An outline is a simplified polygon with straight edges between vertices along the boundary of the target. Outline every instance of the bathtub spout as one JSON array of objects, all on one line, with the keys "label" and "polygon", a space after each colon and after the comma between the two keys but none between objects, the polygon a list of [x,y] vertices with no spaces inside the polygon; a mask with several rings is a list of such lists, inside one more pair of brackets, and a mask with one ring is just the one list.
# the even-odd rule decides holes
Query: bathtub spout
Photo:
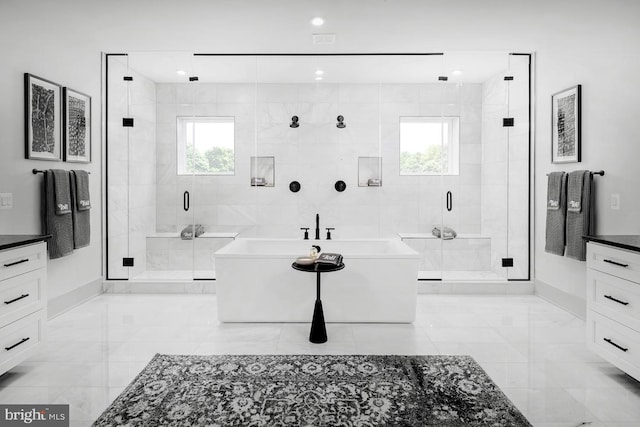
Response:
[{"label": "bathtub spout", "polygon": [[316,214],[316,221],[315,236],[315,240],[320,240],[320,236],[319,219],[319,214]]}]

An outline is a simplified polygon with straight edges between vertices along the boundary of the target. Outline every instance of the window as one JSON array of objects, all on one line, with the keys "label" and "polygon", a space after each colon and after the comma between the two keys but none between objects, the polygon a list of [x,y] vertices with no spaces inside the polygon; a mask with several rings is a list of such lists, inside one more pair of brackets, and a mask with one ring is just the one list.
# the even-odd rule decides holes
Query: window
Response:
[{"label": "window", "polygon": [[459,117],[400,117],[400,175],[459,175]]},{"label": "window", "polygon": [[204,175],[233,175],[235,171],[234,144],[234,117],[177,117],[177,175],[199,174]]}]

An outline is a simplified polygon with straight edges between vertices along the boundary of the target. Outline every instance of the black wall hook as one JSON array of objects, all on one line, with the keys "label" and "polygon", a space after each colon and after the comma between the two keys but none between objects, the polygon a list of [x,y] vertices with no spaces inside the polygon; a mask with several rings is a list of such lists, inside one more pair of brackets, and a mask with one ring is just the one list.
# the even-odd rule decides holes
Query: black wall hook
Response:
[{"label": "black wall hook", "polygon": [[344,181],[340,180],[335,183],[334,188],[337,190],[335,191],[341,192],[345,191],[346,187],[346,183]]},{"label": "black wall hook", "polygon": [[292,120],[290,126],[292,128],[298,128],[299,126],[299,117],[295,115],[290,119]]},{"label": "black wall hook", "polygon": [[336,123],[337,128],[345,128],[346,126],[346,124],[344,122],[344,116],[340,115],[338,115],[337,118],[337,125]]}]

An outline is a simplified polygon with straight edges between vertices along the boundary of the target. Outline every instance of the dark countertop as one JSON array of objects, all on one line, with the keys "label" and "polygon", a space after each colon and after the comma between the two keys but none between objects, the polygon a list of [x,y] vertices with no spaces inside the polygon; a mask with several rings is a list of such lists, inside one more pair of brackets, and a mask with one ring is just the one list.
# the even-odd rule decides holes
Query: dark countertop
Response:
[{"label": "dark countertop", "polygon": [[3,250],[21,246],[47,240],[52,237],[49,235],[0,235],[0,250]]},{"label": "dark countertop", "polygon": [[633,251],[640,252],[640,235],[590,235],[588,236],[583,236],[584,239],[589,242],[604,244],[616,247]]}]

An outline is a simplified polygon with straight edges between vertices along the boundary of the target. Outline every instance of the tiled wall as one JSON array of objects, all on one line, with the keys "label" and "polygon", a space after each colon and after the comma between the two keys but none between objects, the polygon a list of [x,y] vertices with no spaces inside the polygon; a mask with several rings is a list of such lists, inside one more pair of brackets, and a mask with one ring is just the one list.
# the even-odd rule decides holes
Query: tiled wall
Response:
[{"label": "tiled wall", "polygon": [[[146,235],[155,232],[156,212],[156,84],[150,80],[128,68],[126,58],[110,56],[109,61],[109,100],[107,164],[108,254],[108,277],[112,279],[133,277],[146,269]],[[135,262],[133,268],[122,267],[122,257],[133,257]],[[123,127],[122,117],[134,117],[134,127]],[[133,76],[133,81],[124,81],[123,76]]]},{"label": "tiled wall", "polygon": [[[211,84],[195,82],[183,84],[157,84],[157,232],[177,232],[191,221],[204,224],[208,231],[238,231],[242,236],[303,237],[299,227],[314,227],[315,214],[320,213],[321,227],[335,227],[335,238],[390,236],[395,237],[397,232],[427,232],[442,219],[444,194],[448,190],[455,191],[456,209],[446,215],[445,223],[462,233],[481,234],[481,150],[482,84],[373,85],[363,84]],[[428,116],[451,115],[460,116],[460,177],[399,176],[399,116]],[[236,128],[236,164],[234,176],[205,176],[185,177],[176,175],[176,116],[234,116]],[[250,187],[250,156],[275,156],[275,188]],[[382,187],[358,187],[358,157],[378,157],[382,157]],[[192,208],[188,213],[183,210],[183,192],[189,190]],[[287,187],[294,179],[302,184],[301,192],[291,193]],[[345,181],[348,189],[340,194],[333,188],[337,180]],[[300,127],[294,130],[288,126],[294,114],[300,117]],[[338,114],[344,116],[347,127],[341,130],[335,126]]]}]

